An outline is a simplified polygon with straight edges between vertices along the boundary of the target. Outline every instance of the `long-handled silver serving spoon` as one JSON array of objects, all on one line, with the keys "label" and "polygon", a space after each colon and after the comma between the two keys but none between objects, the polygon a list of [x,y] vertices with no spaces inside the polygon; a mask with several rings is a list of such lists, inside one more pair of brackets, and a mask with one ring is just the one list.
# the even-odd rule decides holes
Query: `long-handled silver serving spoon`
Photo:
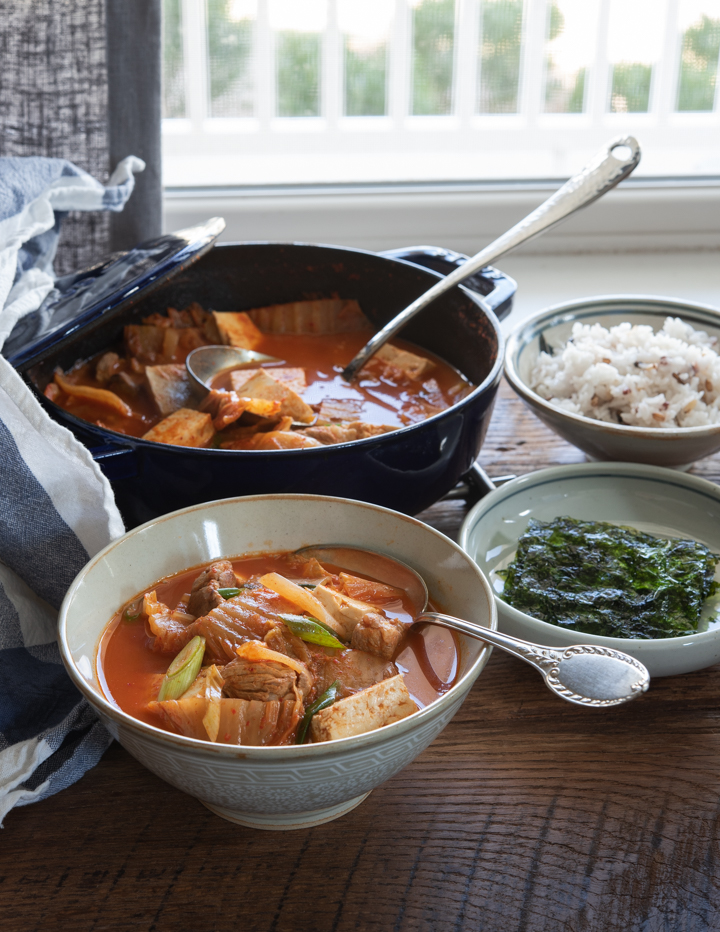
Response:
[{"label": "long-handled silver serving spoon", "polygon": [[373,336],[344,369],[342,375],[347,382],[352,381],[370,358],[420,311],[442,294],[516,247],[560,222],[579,209],[595,201],[629,175],[639,163],[641,154],[640,147],[634,136],[616,138],[597,154],[594,159],[530,214],[416,299]]},{"label": "long-handled silver serving spoon", "polygon": [[547,686],[560,697],[574,704],[592,707],[609,707],[621,704],[637,697],[648,689],[650,681],[649,673],[643,664],[623,652],[596,645],[584,644],[558,649],[522,640],[455,617],[426,610],[428,599],[428,590],[422,577],[406,564],[378,552],[341,545],[319,545],[299,549],[297,553],[356,572],[404,589],[417,613],[412,624],[431,623],[455,630],[498,647],[525,661],[541,673]]}]

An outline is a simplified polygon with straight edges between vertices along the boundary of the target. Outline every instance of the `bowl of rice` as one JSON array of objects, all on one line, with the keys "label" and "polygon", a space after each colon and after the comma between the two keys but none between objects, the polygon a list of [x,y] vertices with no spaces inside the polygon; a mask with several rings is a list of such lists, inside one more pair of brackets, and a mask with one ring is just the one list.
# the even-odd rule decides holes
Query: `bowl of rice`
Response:
[{"label": "bowl of rice", "polygon": [[524,321],[512,334],[506,347],[505,374],[513,389],[545,424],[584,452],[590,459],[636,462],[686,469],[696,461],[720,450],[720,310],[670,298],[614,294],[553,306]]}]

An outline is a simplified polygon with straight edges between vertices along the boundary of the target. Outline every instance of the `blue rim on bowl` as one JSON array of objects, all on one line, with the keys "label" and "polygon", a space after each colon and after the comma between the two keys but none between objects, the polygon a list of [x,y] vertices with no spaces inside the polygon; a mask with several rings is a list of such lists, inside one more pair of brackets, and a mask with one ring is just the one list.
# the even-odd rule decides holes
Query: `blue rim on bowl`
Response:
[{"label": "blue rim on bowl", "polygon": [[593,643],[625,651],[644,663],[652,676],[674,675],[700,669],[720,661],[720,626],[693,635],[651,640],[628,639],[591,635],[562,628],[533,617],[505,603],[497,592],[501,584],[494,572],[510,560],[519,538],[533,517],[543,520],[564,516],[631,526],[654,534],[697,539],[716,553],[720,553],[720,487],[709,481],[664,468],[632,463],[588,463],[543,469],[511,481],[485,496],[468,514],[461,528],[460,544],[492,583],[498,610],[499,631],[538,643],[561,647],[577,643]]}]

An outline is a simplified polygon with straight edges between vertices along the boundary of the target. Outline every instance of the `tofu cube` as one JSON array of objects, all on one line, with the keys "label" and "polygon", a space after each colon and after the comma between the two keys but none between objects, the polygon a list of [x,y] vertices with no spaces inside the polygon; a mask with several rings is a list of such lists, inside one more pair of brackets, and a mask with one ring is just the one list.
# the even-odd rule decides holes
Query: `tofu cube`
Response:
[{"label": "tofu cube", "polygon": [[232,389],[242,395],[242,387],[253,377],[262,371],[266,371],[269,376],[286,385],[293,391],[300,395],[307,387],[305,369],[297,367],[278,367],[265,370],[258,368],[239,369],[230,373]]},{"label": "tofu cube", "polygon": [[375,358],[401,370],[410,380],[416,380],[424,376],[434,368],[436,364],[432,360],[398,348],[387,342],[375,355]]},{"label": "tofu cube", "polygon": [[167,416],[184,407],[190,402],[192,395],[192,387],[185,364],[166,364],[168,365],[149,366],[145,369],[145,374],[148,390],[160,414]]},{"label": "tofu cube", "polygon": [[311,423],[315,416],[312,410],[297,393],[281,382],[269,376],[265,370],[261,370],[243,385],[241,391],[243,397],[255,398],[280,402],[280,416],[291,416],[296,421],[303,423]]},{"label": "tofu cube", "polygon": [[144,439],[156,442],[191,447],[202,447],[208,444],[215,433],[211,415],[185,408],[180,408],[158,423],[143,436]]},{"label": "tofu cube", "polygon": [[336,702],[331,706],[315,714],[312,719],[310,728],[312,739],[316,742],[332,740],[366,733],[405,718],[418,710],[405,685],[402,674],[398,674]]},{"label": "tofu cube", "polygon": [[239,347],[251,350],[255,349],[262,340],[262,334],[246,312],[213,312],[213,316],[223,344]]}]

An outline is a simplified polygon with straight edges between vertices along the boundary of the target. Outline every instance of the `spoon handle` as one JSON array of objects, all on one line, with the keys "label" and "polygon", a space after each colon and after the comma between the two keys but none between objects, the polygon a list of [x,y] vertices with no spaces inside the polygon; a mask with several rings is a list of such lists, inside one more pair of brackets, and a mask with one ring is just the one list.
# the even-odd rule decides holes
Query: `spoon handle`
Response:
[{"label": "spoon handle", "polygon": [[415,618],[415,623],[428,622],[451,628],[474,638],[480,639],[499,647],[525,661],[543,673],[550,668],[560,662],[564,649],[558,649],[540,645],[518,639],[512,636],[451,616],[429,611],[425,611]]},{"label": "spoon handle", "polygon": [[[370,358],[420,311],[442,294],[509,251],[560,222],[574,212],[599,198],[631,173],[640,161],[640,146],[633,136],[615,138],[589,163],[530,214],[419,297],[374,335],[343,371],[342,376],[347,381],[351,381]],[[614,149],[627,148],[631,153],[625,158],[616,157]]]},{"label": "spoon handle", "polygon": [[574,645],[558,649],[522,640],[455,617],[433,612],[423,612],[415,618],[415,622],[428,622],[450,628],[498,647],[523,660],[541,673],[548,687],[562,698],[574,704],[598,707],[609,707],[629,701],[646,691],[650,681],[647,669],[636,659],[618,650],[591,644]]}]

